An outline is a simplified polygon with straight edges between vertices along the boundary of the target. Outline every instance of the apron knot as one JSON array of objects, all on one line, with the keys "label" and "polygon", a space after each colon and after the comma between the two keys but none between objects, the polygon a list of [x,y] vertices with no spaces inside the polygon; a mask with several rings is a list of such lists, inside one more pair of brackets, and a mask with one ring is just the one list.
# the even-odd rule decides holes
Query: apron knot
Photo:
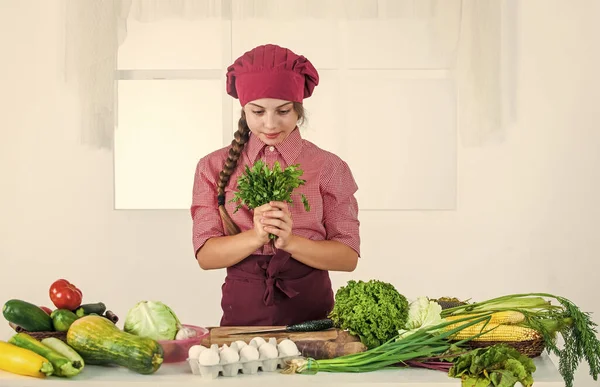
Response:
[{"label": "apron knot", "polygon": [[289,298],[293,298],[300,293],[294,289],[284,280],[278,277],[269,276],[265,279],[265,283],[266,287],[263,299],[265,305],[270,306],[274,304],[275,287],[282,292]]}]

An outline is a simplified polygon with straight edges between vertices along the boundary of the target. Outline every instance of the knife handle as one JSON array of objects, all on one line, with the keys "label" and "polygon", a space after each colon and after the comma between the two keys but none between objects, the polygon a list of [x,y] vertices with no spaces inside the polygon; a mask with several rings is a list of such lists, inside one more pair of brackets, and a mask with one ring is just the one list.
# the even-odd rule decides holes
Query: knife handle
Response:
[{"label": "knife handle", "polygon": [[310,332],[326,330],[334,327],[334,322],[330,319],[323,319],[321,320],[314,320],[301,323],[297,324],[289,325],[286,327],[286,331],[291,332]]}]

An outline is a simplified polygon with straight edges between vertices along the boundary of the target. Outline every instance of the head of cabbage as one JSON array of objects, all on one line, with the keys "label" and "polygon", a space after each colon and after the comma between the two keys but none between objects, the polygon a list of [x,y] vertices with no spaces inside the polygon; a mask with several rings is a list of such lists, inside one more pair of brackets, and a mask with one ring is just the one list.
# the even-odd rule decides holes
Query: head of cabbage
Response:
[{"label": "head of cabbage", "polygon": [[181,327],[181,323],[173,311],[168,306],[161,302],[157,301],[141,301],[132,308],[129,311],[124,322],[124,331],[138,336],[150,338],[154,340],[173,340]]}]

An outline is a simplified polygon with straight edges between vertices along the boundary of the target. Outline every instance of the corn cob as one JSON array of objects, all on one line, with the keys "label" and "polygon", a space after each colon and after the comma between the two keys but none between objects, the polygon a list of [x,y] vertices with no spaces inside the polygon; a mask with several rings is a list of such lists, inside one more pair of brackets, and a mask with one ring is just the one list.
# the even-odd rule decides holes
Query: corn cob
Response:
[{"label": "corn cob", "polygon": [[[521,312],[515,311],[501,311],[490,314],[489,324],[519,324],[525,321],[525,316]],[[473,317],[473,319],[484,316],[482,314],[460,314],[462,315],[449,316],[444,319],[448,322],[463,319],[470,317]],[[468,322],[468,319],[459,323],[450,325],[447,329],[448,331],[457,327],[461,324]]]},{"label": "corn cob", "polygon": [[471,340],[472,341],[512,342],[517,342],[534,340],[541,337],[540,333],[531,328],[516,325],[490,324],[485,325],[483,324],[476,324],[460,331],[450,337],[451,340],[462,340],[467,339],[483,332],[485,333]]}]

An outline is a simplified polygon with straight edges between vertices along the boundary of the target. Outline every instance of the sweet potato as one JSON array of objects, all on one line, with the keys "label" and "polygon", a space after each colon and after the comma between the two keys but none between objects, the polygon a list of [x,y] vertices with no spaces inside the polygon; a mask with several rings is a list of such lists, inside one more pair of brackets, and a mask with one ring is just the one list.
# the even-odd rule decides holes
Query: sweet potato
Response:
[{"label": "sweet potato", "polygon": [[295,341],[296,345],[302,356],[306,357],[310,357],[316,360],[325,359],[330,359],[350,354],[363,352],[367,349],[365,345],[360,342],[349,342],[345,343],[343,342],[327,341],[305,340],[300,341]]}]

